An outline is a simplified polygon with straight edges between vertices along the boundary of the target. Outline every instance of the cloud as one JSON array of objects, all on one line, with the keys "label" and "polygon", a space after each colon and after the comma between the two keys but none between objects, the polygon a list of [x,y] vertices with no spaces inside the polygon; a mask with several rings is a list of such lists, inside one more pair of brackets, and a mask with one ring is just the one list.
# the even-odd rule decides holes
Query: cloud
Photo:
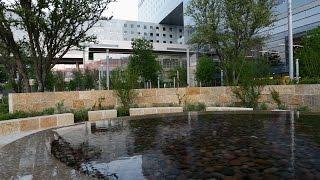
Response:
[{"label": "cloud", "polygon": [[114,19],[133,20],[138,20],[138,0],[118,0],[117,2],[111,3],[110,4],[107,11],[105,13],[106,16],[111,16],[112,14]]}]

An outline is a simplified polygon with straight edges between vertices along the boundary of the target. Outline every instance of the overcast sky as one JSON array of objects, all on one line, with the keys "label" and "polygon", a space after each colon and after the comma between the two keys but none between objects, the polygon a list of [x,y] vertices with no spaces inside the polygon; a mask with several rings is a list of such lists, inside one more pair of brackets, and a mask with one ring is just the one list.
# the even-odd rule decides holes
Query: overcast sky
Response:
[{"label": "overcast sky", "polygon": [[114,19],[134,20],[136,20],[138,19],[138,0],[117,0],[117,2],[111,3],[110,2],[109,8],[105,14],[108,15],[112,14],[114,17]]}]

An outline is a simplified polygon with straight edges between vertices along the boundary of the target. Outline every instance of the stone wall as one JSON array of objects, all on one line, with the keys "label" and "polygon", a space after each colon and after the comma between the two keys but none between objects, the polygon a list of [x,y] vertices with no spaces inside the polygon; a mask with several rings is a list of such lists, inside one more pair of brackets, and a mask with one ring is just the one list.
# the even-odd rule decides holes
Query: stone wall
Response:
[{"label": "stone wall", "polygon": [[[107,106],[120,106],[119,101],[116,96],[112,91],[85,91],[81,92],[64,92],[42,93],[16,94],[9,94],[9,106],[10,112],[19,111],[40,111],[46,108],[55,107],[56,104],[63,101],[66,108],[74,109],[90,108],[99,103],[99,98],[104,100],[102,101],[102,105]],[[233,95],[231,87],[211,87],[209,88],[190,88],[170,89],[155,89],[137,90],[138,96],[135,100],[135,104],[143,105],[148,107],[159,104],[179,104],[179,96],[181,102],[194,103],[200,102],[210,106],[228,106],[238,101]],[[270,93],[270,89],[274,89],[279,92],[281,100],[290,108],[294,109],[303,106],[307,106],[314,110],[320,110],[320,85],[288,85],[286,86],[268,86],[264,87],[260,101],[266,103],[271,107],[276,107],[276,106],[271,97]]]},{"label": "stone wall", "polygon": [[74,115],[69,113],[67,114],[60,114],[48,116],[43,116],[26,118],[10,120],[6,121],[0,121],[0,137],[21,132],[25,132],[37,130],[45,129],[64,126],[73,125],[74,123]]}]

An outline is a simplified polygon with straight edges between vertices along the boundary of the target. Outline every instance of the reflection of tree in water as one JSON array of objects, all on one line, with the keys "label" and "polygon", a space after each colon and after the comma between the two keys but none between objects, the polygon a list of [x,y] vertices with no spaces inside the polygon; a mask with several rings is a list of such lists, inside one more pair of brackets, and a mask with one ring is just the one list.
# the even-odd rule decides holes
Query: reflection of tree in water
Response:
[{"label": "reflection of tree in water", "polygon": [[316,115],[309,114],[302,114],[296,121],[296,132],[304,136],[309,138],[315,142],[319,145],[320,145],[320,117]]},{"label": "reflection of tree in water", "polygon": [[133,137],[134,145],[133,153],[140,153],[145,151],[150,150],[155,147],[157,143],[156,140],[158,132],[158,127],[164,123],[162,119],[158,118],[159,119],[151,119],[133,120],[129,121],[129,128]]}]

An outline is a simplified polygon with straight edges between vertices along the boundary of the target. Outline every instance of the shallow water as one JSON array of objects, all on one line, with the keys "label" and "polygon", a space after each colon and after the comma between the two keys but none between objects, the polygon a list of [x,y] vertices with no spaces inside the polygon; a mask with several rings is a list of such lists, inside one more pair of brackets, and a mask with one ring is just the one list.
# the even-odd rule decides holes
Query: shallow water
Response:
[{"label": "shallow water", "polygon": [[51,179],[76,179],[92,177],[102,179],[207,179],[211,178],[222,179],[320,179],[320,114],[299,114],[281,112],[275,113],[247,113],[221,113],[185,114],[153,117],[136,120],[116,120],[85,124],[43,132],[24,139],[7,146],[0,153],[0,174],[4,179],[29,175],[37,179],[47,176]]}]

